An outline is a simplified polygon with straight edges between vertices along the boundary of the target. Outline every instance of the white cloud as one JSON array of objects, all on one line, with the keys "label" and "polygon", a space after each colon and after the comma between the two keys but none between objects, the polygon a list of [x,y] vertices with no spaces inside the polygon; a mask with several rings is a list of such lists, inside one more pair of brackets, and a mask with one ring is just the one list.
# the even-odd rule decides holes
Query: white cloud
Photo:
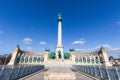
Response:
[{"label": "white cloud", "polygon": [[112,48],[111,46],[107,44],[103,44],[103,45],[99,45],[93,48],[89,48],[88,51],[99,51],[101,47],[102,46],[103,46],[104,49],[108,51],[109,50],[113,49]]},{"label": "white cloud", "polygon": [[30,51],[34,49],[31,47],[26,47],[26,50]]},{"label": "white cloud", "polygon": [[85,52],[87,50],[83,49],[75,49],[75,51],[80,52]]},{"label": "white cloud", "polygon": [[113,53],[119,53],[120,55],[120,48],[113,48],[110,50],[108,50],[108,52]]},{"label": "white cloud", "polygon": [[96,51],[100,50],[101,46],[103,46],[103,47],[107,52],[114,53],[120,53],[120,48],[114,48],[107,44],[103,44],[105,45],[100,45],[94,48],[91,48],[87,50],[90,51]]},{"label": "white cloud", "polygon": [[48,44],[44,41],[39,42],[40,45],[44,45]]},{"label": "white cloud", "polygon": [[84,45],[87,41],[86,42],[83,38],[82,40],[78,40],[73,42],[72,45]]},{"label": "white cloud", "polygon": [[93,48],[85,49],[74,49],[78,52],[92,52],[99,51],[101,47],[102,46],[103,46],[103,47],[107,52],[109,57],[110,56],[114,56],[116,58],[120,58],[120,48],[116,48],[112,47],[111,46],[107,44],[103,44],[103,45],[99,45]]},{"label": "white cloud", "polygon": [[120,50],[120,48],[115,48],[113,49],[112,50],[112,51],[117,50],[117,51]]},{"label": "white cloud", "polygon": [[102,46],[103,46],[103,48],[108,52],[117,54],[115,53],[119,53],[120,56],[120,48],[114,48],[107,44],[105,44],[103,45],[99,45],[93,48],[83,49],[78,49],[80,48],[76,49],[75,50],[75,51],[82,52],[90,52],[99,51],[101,47]]},{"label": "white cloud", "polygon": [[93,48],[97,50],[101,48],[101,46],[104,46],[102,47],[106,50],[111,50],[113,48],[109,45],[107,44],[103,44],[105,45],[100,45],[95,48]]},{"label": "white cloud", "polygon": [[30,38],[24,38],[22,42],[25,44],[30,44],[34,41]]}]

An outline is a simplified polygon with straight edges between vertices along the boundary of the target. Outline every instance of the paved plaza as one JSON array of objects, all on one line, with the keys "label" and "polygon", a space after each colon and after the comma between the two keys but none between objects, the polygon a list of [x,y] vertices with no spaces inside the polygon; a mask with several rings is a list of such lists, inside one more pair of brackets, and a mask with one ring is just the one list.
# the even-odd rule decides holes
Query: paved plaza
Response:
[{"label": "paved plaza", "polygon": [[27,76],[19,80],[95,80],[93,78],[89,77],[78,72],[73,71],[68,67],[50,67],[48,70],[40,71],[34,74],[30,75]]}]

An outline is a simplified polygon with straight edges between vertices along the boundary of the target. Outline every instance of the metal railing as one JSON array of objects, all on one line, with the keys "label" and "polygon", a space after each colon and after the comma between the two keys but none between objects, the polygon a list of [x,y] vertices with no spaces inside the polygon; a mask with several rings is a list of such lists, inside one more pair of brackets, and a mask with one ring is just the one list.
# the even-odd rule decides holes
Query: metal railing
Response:
[{"label": "metal railing", "polygon": [[44,69],[44,65],[16,65],[12,66],[5,65],[1,66],[0,67],[0,80],[15,80],[30,74],[40,70]]},{"label": "metal railing", "polygon": [[115,66],[110,67],[100,66],[92,66],[78,65],[73,65],[72,68],[77,70],[82,71],[91,75],[93,75],[97,77],[106,79],[107,80],[120,80],[120,66],[114,67]]}]

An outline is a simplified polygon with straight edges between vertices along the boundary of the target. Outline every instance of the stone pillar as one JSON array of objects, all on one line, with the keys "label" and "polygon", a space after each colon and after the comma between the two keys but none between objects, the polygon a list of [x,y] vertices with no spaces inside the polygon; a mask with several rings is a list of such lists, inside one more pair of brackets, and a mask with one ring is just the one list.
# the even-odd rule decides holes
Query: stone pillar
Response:
[{"label": "stone pillar", "polygon": [[26,63],[26,57],[27,55],[25,53],[24,58],[24,63]]},{"label": "stone pillar", "polygon": [[100,57],[98,56],[97,55],[98,59],[98,64],[100,64]]},{"label": "stone pillar", "polygon": [[42,57],[40,56],[39,55],[40,59],[40,63],[42,63]]},{"label": "stone pillar", "polygon": [[30,55],[28,55],[28,63],[30,63]]},{"label": "stone pillar", "polygon": [[75,52],[74,51],[70,51],[70,57],[72,62],[75,62]]},{"label": "stone pillar", "polygon": [[94,55],[94,64],[96,64],[96,55]]},{"label": "stone pillar", "polygon": [[83,57],[82,55],[82,64],[84,64]]},{"label": "stone pillar", "polygon": [[45,51],[44,54],[44,63],[47,62],[49,53],[51,53],[49,51]]},{"label": "stone pillar", "polygon": [[34,56],[32,56],[32,65],[34,62]]},{"label": "stone pillar", "polygon": [[82,63],[82,57],[80,55],[80,63]]},{"label": "stone pillar", "polygon": [[87,56],[85,56],[86,63],[87,65]]},{"label": "stone pillar", "polygon": [[90,66],[92,64],[92,60],[91,55],[89,56],[90,62]]},{"label": "stone pillar", "polygon": [[9,65],[13,65],[17,64],[17,61],[16,60],[20,49],[19,48],[18,46],[17,48],[15,48],[12,54],[12,56],[9,63],[7,64]]},{"label": "stone pillar", "polygon": [[78,61],[80,64],[80,57],[78,55]]},{"label": "stone pillar", "polygon": [[38,55],[36,58],[36,63],[38,63]]},{"label": "stone pillar", "polygon": [[112,64],[110,64],[107,54],[106,50],[105,50],[102,48],[101,47],[100,53],[101,53],[103,57],[103,61],[105,66],[112,66]]},{"label": "stone pillar", "polygon": [[58,42],[56,48],[56,59],[59,59],[58,53],[59,54],[58,52],[60,51],[61,55],[61,59],[64,60],[64,49],[63,51],[64,48],[62,44],[62,17],[60,16],[62,16],[59,12],[58,17]]},{"label": "stone pillar", "polygon": [[20,53],[20,56],[18,53],[19,57],[19,62],[17,63],[21,63],[21,59],[22,53]]},{"label": "stone pillar", "polygon": [[89,58],[90,57],[86,56],[86,62],[88,65]]},{"label": "stone pillar", "polygon": [[21,64],[22,58],[22,54],[21,54],[19,63]]}]

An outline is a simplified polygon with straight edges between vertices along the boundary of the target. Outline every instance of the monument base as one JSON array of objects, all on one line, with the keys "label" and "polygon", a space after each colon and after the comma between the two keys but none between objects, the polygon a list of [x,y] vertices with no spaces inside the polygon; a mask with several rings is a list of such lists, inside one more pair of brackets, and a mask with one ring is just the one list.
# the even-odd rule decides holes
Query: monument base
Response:
[{"label": "monument base", "polygon": [[[76,80],[76,77],[75,73],[74,73],[69,69],[67,69],[68,67],[67,68],[63,67],[51,67],[51,69],[49,71],[44,74],[44,80]],[[53,69],[52,70],[52,68],[53,68]]]}]

